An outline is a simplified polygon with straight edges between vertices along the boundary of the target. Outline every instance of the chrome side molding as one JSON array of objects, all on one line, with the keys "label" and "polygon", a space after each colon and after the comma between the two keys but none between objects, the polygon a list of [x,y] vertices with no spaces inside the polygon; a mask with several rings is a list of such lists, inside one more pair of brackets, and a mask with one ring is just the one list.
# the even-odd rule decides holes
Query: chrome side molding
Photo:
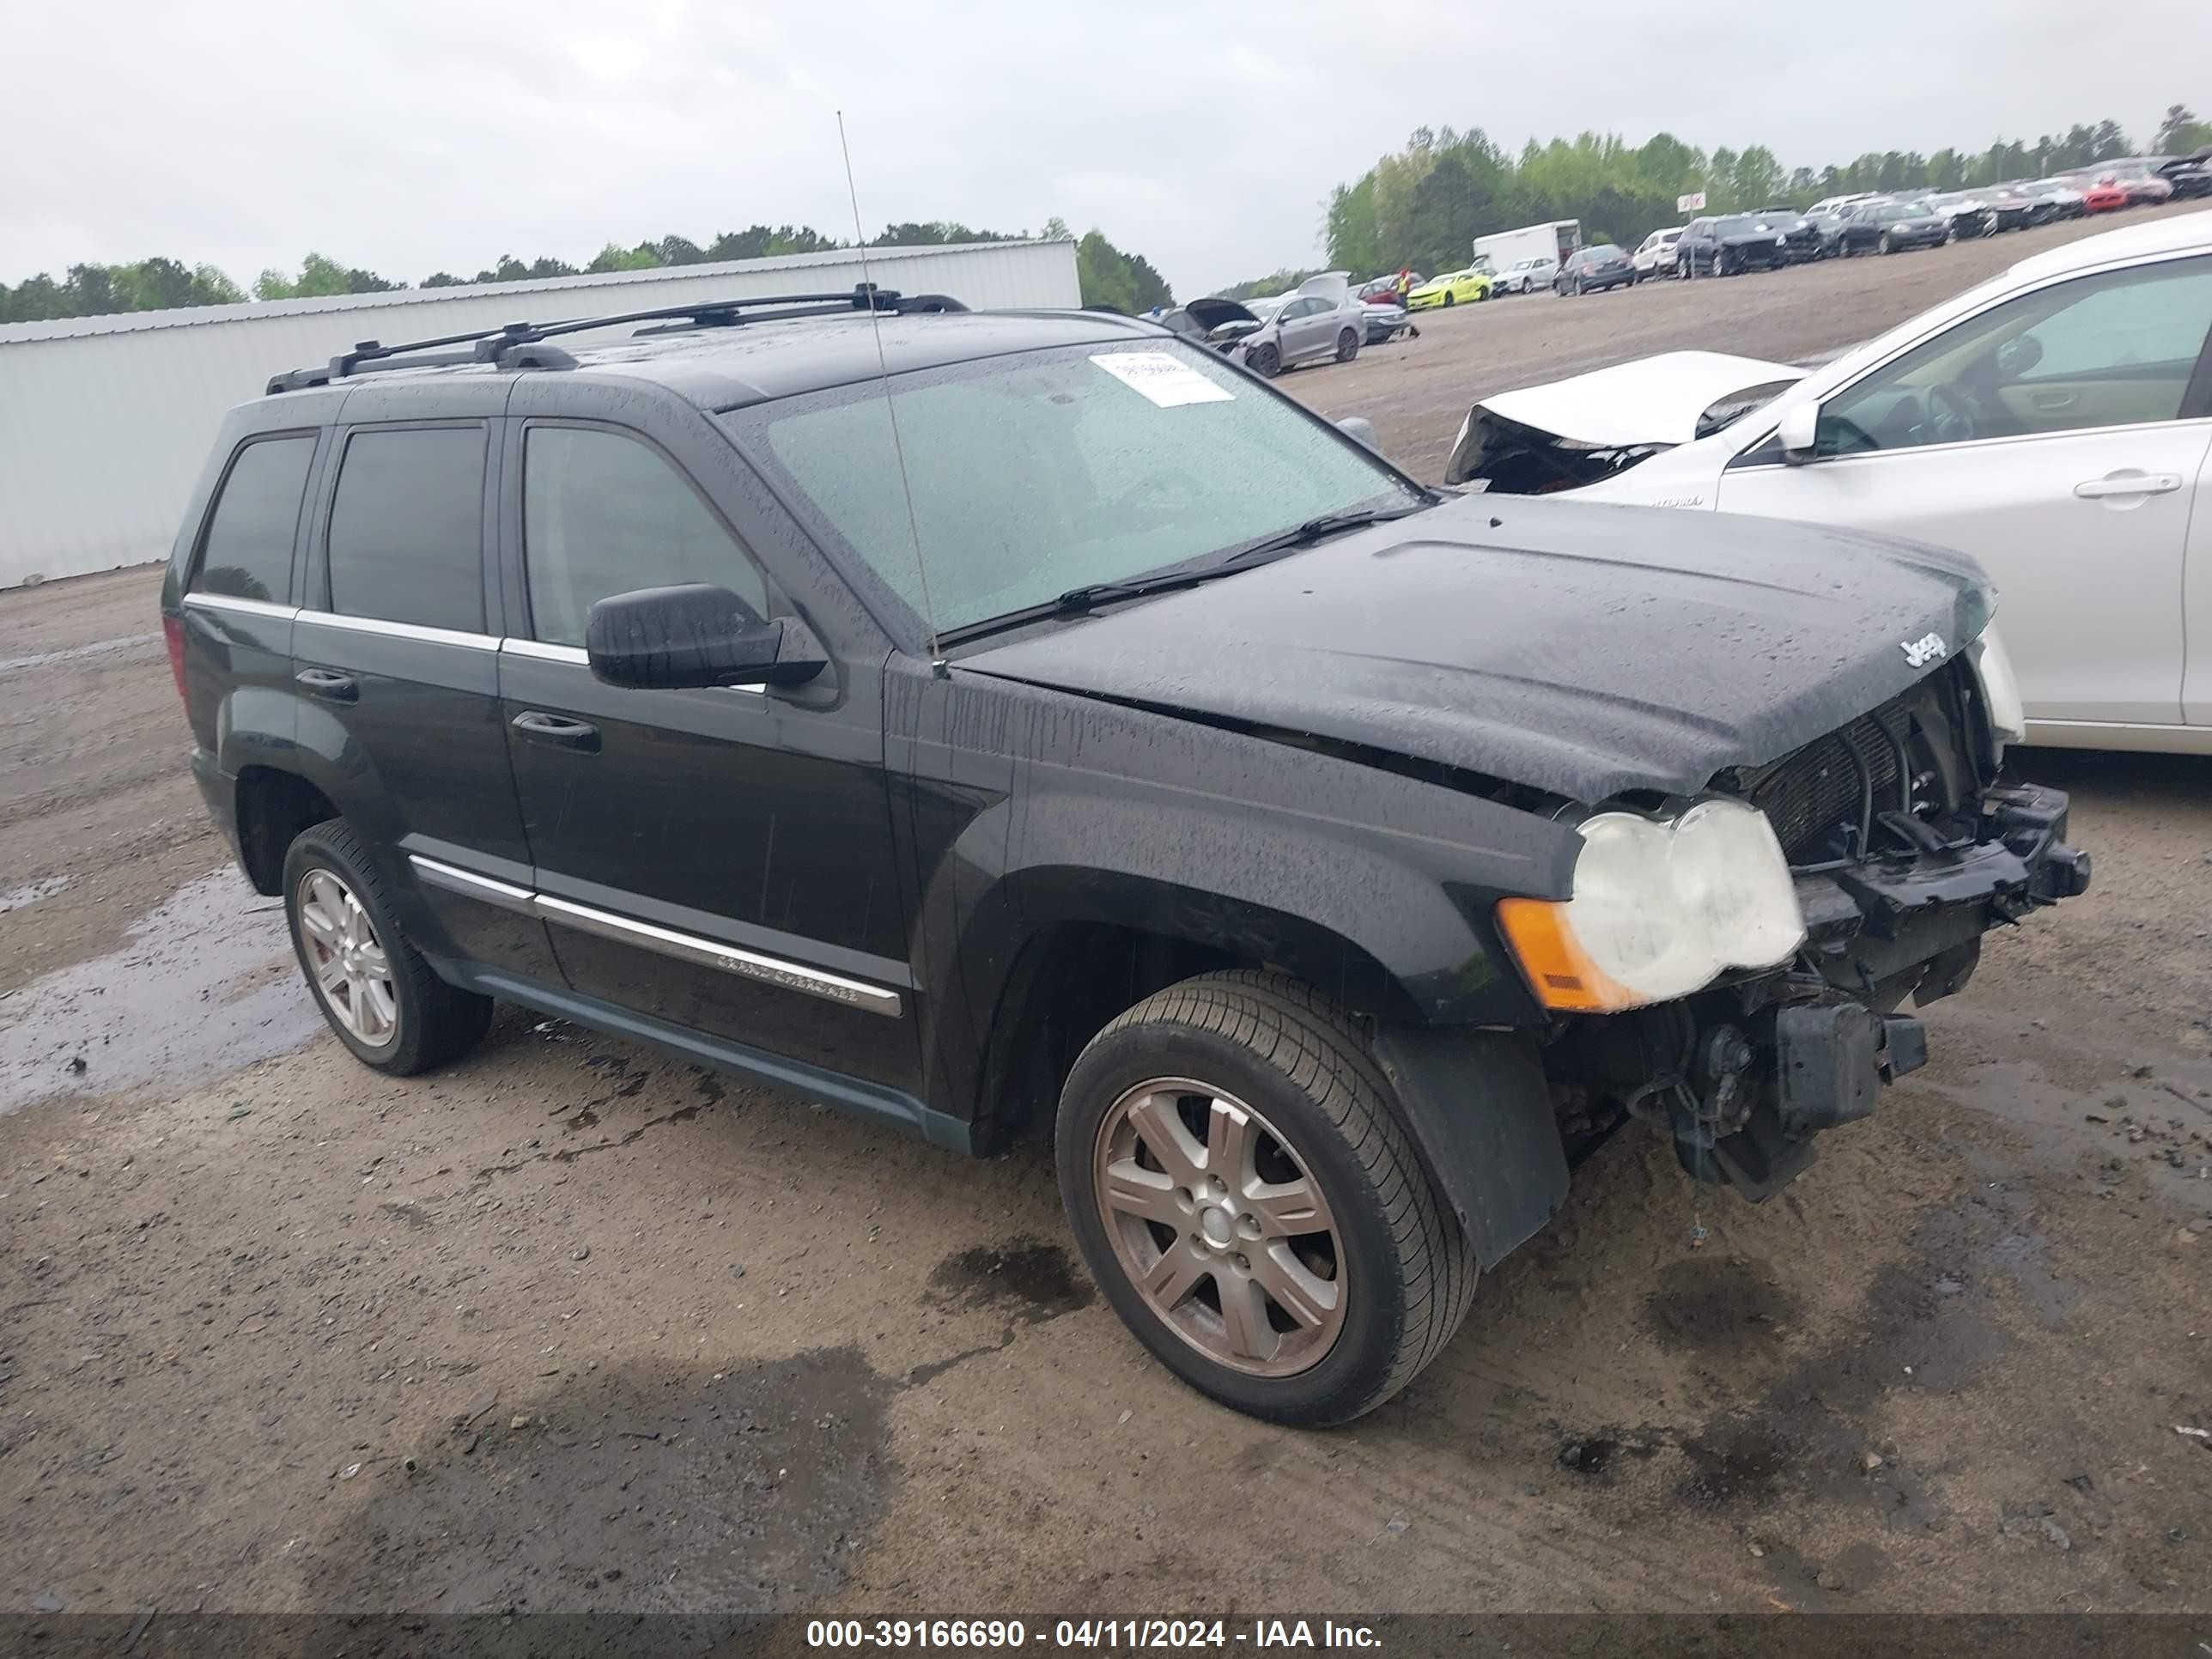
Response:
[{"label": "chrome side molding", "polygon": [[409,861],[419,878],[428,884],[500,908],[750,979],[893,1018],[903,1015],[903,997],[896,991],[712,939],[629,918],[520,887],[412,853]]}]

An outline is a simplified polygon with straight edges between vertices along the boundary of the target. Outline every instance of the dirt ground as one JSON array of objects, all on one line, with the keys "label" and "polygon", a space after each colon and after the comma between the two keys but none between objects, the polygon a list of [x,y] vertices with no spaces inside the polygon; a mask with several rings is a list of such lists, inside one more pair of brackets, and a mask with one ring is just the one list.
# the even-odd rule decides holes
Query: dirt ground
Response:
[{"label": "dirt ground", "polygon": [[[1971,988],[1929,1012],[1933,1060],[1765,1207],[1694,1189],[1656,1139],[1632,1127],[1581,1170],[1565,1215],[1493,1276],[1446,1357],[1394,1404],[1343,1431],[1286,1433],[1210,1407],[1148,1361],[1096,1297],[1069,1252],[1044,1152],[975,1164],[566,1025],[505,1010],[483,1049],[443,1074],[390,1082],[352,1063],[308,1009],[272,908],[228,868],[183,769],[186,742],[142,570],[0,595],[0,1613],[154,1609],[1258,1614],[1276,1611],[2212,1610],[2212,762],[2026,753],[2015,769],[2075,792],[2075,836],[2098,860],[2090,896],[1995,939]],[[2021,254],[2036,237],[1567,303],[1538,296],[1437,318],[1418,341],[1285,382],[1329,412],[1370,415],[1391,452],[1431,476],[1474,395],[1676,343],[1802,358],[1854,341]]]}]

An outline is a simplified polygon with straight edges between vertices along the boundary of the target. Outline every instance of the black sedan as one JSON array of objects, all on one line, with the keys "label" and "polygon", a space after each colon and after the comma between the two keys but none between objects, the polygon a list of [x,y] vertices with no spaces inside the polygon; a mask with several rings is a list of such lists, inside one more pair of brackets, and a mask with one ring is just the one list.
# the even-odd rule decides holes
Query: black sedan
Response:
[{"label": "black sedan", "polygon": [[1846,257],[1871,252],[1887,254],[1908,249],[1942,246],[1951,238],[1951,218],[1919,199],[1899,199],[1855,204],[1841,210],[1832,251]]},{"label": "black sedan", "polygon": [[1571,253],[1552,281],[1555,294],[1564,296],[1633,285],[1638,276],[1631,256],[1618,246],[1607,243],[1583,247]]},{"label": "black sedan", "polygon": [[1729,215],[1694,220],[1686,228],[1678,244],[1677,275],[1686,278],[1711,275],[1729,276],[1753,269],[1777,269],[1792,261],[1792,246],[1785,228],[1762,215]]},{"label": "black sedan", "polygon": [[1792,208],[1779,206],[1759,209],[1754,216],[1771,226],[1776,234],[1785,239],[1787,258],[1793,263],[1808,262],[1822,257],[1823,250],[1820,231],[1813,219]]},{"label": "black sedan", "polygon": [[2157,171],[2172,188],[2172,199],[2212,198],[2212,158],[2199,155],[2192,157],[2169,160],[2160,165]]}]

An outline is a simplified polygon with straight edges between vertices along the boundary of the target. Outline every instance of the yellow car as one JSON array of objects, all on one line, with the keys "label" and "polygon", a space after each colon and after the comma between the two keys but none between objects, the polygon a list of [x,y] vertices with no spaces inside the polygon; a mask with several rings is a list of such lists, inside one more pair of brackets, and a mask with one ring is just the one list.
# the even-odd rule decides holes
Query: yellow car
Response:
[{"label": "yellow car", "polygon": [[1489,273],[1477,269],[1466,269],[1434,276],[1411,289],[1405,301],[1408,310],[1449,307],[1457,304],[1478,302],[1489,298],[1493,279]]}]

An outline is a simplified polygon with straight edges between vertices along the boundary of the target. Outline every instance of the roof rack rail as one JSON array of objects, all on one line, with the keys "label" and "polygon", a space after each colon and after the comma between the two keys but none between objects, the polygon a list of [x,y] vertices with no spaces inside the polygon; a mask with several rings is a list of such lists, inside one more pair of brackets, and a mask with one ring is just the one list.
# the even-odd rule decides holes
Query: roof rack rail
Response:
[{"label": "roof rack rail", "polygon": [[[862,282],[848,293],[836,292],[741,297],[547,323],[513,322],[494,328],[389,345],[368,340],[318,366],[272,375],[265,389],[269,395],[321,386],[354,374],[393,369],[487,364],[509,369],[573,368],[576,360],[567,352],[539,343],[552,337],[639,323],[657,325],[636,331],[641,336],[800,317],[877,313],[898,313],[966,312],[967,307],[952,296],[933,294],[907,295]],[[758,307],[778,307],[748,316],[743,313]]]}]

